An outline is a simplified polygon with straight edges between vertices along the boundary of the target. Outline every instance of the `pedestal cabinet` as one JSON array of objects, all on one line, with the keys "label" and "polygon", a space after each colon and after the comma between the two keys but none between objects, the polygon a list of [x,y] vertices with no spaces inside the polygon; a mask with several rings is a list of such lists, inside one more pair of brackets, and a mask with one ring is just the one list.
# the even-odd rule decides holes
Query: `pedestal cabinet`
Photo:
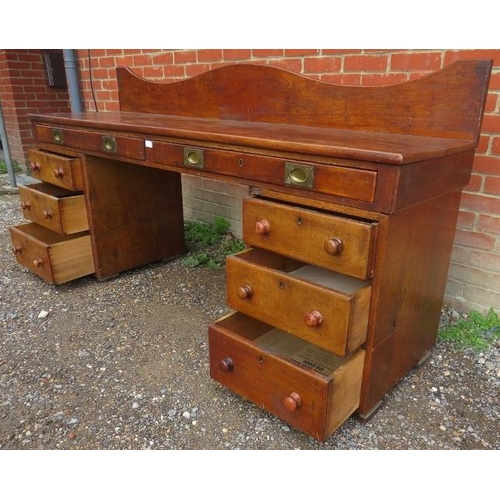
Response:
[{"label": "pedestal cabinet", "polygon": [[[253,193],[243,204],[243,238],[249,248],[227,259],[227,303],[235,312],[209,325],[210,374],[213,379],[317,439],[326,440],[354,411],[365,419],[377,408],[386,393],[432,349],[436,338],[462,188],[469,182],[491,69],[490,60],[462,60],[420,79],[386,87],[346,87],[331,85],[268,66],[232,64],[171,85],[147,81],[122,68],[117,69],[120,111],[31,116],[39,148],[33,155],[34,174],[46,183],[21,190],[25,213],[46,199],[28,227],[12,228],[12,239],[18,261],[55,284],[78,276],[58,270],[58,256],[65,254],[81,264],[90,253],[93,262],[80,271],[102,278],[160,259],[171,258],[184,252],[181,173],[250,185]],[[37,257],[28,246],[46,230],[61,235],[62,242],[52,236],[48,252],[53,271],[42,275]],[[58,249],[84,237],[90,244],[63,252]],[[70,176],[76,184],[68,186],[59,183]]]}]

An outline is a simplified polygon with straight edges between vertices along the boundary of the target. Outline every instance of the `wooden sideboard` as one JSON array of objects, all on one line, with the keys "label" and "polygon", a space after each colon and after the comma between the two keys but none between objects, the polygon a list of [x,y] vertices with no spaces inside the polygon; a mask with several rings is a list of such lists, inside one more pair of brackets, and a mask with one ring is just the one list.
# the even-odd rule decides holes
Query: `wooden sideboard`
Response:
[{"label": "wooden sideboard", "polygon": [[246,64],[224,66],[190,79],[168,84],[143,80],[125,68],[117,68],[120,111],[37,115],[31,117],[39,148],[31,152],[31,173],[42,182],[21,189],[21,207],[29,222],[11,229],[13,248],[19,263],[55,285],[93,273],[99,279],[185,252],[181,184],[181,173],[252,185],[252,195],[243,202],[243,237],[248,249],[227,259],[227,303],[235,312],[209,325],[210,377],[322,442],[355,412],[367,419],[399,379],[429,354],[435,344],[462,189],[468,184],[479,134],[492,63],[488,60],[462,60],[423,78],[397,85],[378,87],[348,87],[332,85],[268,66]]}]

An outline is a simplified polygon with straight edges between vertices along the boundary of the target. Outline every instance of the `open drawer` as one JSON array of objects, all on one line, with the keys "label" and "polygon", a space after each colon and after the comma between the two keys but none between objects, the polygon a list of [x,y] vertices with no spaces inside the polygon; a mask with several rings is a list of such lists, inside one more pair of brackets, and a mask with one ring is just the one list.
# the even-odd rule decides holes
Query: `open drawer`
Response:
[{"label": "open drawer", "polygon": [[94,273],[94,266],[89,232],[70,236],[58,234],[32,222],[9,228],[11,237],[14,253],[19,264],[36,274],[51,284],[59,284],[87,275]]},{"label": "open drawer", "polygon": [[215,380],[295,427],[321,441],[325,440],[358,408],[365,350],[361,349],[346,358],[342,358],[255,319],[237,312],[223,318],[209,326],[210,375]]},{"label": "open drawer", "polygon": [[83,194],[77,194],[55,185],[44,183],[38,183],[25,186],[19,186],[19,190],[21,205],[25,218],[29,220],[61,234],[71,234],[89,230],[88,218]]},{"label": "open drawer", "polygon": [[365,342],[367,330],[371,292],[371,285],[362,281],[257,248],[252,248],[226,258],[227,292],[227,303],[232,308],[291,333],[340,356],[345,356],[358,348]]}]

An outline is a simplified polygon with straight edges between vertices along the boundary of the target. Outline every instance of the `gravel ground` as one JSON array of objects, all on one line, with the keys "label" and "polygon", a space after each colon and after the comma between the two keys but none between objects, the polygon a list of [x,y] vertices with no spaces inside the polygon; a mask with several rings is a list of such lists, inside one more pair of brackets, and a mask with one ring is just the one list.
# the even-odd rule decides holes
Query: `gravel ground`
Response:
[{"label": "gravel ground", "polygon": [[[410,373],[387,396],[379,411],[366,423],[352,417],[324,443],[317,442],[211,380],[208,371],[207,324],[229,311],[225,304],[225,270],[187,269],[178,261],[149,265],[100,282],[90,277],[54,287],[17,265],[11,249],[8,227],[23,222],[17,193],[0,196],[1,225],[0,232],[1,265],[0,282],[0,450],[237,450],[498,450],[500,446],[500,342],[480,354],[439,343],[428,360]],[[443,323],[459,313],[448,308],[443,312]]]}]

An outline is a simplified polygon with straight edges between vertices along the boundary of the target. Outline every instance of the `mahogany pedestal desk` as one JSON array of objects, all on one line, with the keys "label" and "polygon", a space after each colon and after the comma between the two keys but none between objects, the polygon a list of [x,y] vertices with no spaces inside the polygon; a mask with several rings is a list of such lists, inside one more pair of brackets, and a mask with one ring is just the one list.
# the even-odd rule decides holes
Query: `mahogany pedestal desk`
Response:
[{"label": "mahogany pedestal desk", "polygon": [[243,202],[243,238],[249,249],[227,259],[227,303],[235,312],[209,325],[210,377],[318,440],[325,440],[354,412],[367,419],[397,381],[429,353],[435,344],[462,188],[468,184],[479,134],[491,67],[491,60],[464,60],[417,80],[385,87],[347,87],[331,85],[271,67],[247,64],[225,66],[184,81],[166,84],[142,80],[124,68],[117,68],[120,111],[31,116],[39,148],[31,152],[31,172],[42,182],[21,190],[22,208],[30,222],[10,229],[17,261],[53,284],[94,273],[99,279],[148,263],[184,253],[181,172],[252,186],[252,195]]}]

